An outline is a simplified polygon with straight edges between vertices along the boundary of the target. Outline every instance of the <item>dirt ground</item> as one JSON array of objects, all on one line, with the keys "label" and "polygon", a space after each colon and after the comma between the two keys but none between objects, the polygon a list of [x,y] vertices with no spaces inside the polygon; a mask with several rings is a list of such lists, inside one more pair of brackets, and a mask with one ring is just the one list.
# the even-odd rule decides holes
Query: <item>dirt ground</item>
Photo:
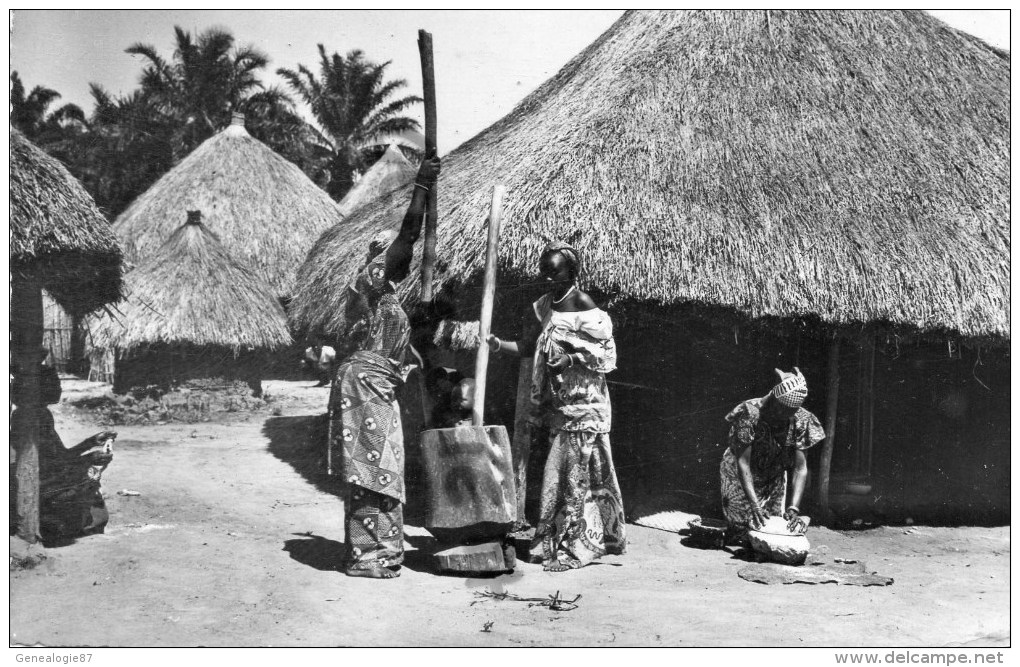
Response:
[{"label": "dirt ground", "polygon": [[[887,527],[847,533],[811,528],[812,552],[866,561],[870,569],[896,580],[892,586],[766,585],[743,581],[736,574],[746,563],[723,551],[691,549],[674,533],[629,524],[629,552],[577,571],[551,573],[520,561],[514,575],[472,579],[435,575],[427,553],[432,541],[419,522],[408,520],[406,566],[398,580],[374,581],[348,578],[334,570],[342,551],[342,502],[333,485],[321,475],[315,431],[328,391],[306,382],[268,382],[276,412],[226,413],[207,423],[119,427],[114,461],[103,477],[111,519],[105,533],[45,551],[48,558],[37,568],[10,572],[10,643],[63,646],[1009,646],[1010,527],[983,528]],[[54,408],[58,431],[68,446],[101,429],[64,403]],[[517,601],[480,598],[485,590],[533,597],[582,595],[575,610],[559,612]],[[64,382],[65,401],[104,391],[106,387],[81,381]],[[136,497],[117,494],[126,489],[140,492]]]}]

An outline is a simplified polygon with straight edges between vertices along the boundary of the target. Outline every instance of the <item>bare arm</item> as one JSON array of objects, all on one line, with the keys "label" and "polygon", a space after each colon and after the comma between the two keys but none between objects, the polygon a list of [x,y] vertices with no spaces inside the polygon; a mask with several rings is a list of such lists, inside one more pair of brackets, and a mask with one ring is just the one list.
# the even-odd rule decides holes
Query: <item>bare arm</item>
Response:
[{"label": "bare arm", "polygon": [[438,176],[440,168],[440,160],[433,154],[422,161],[412,192],[412,199],[403,220],[398,235],[386,251],[385,262],[385,280],[399,282],[407,277],[413,253],[413,247],[420,235],[425,213],[428,190]]},{"label": "bare arm", "polygon": [[491,334],[486,338],[492,352],[498,352],[520,356],[533,356],[535,349],[536,343],[541,330],[541,325],[532,313],[525,317],[522,338],[518,341],[504,341]]},{"label": "bare arm", "polygon": [[737,460],[737,466],[741,485],[751,506],[751,515],[748,517],[751,528],[756,528],[763,524],[767,516],[759,503],[753,484],[753,475],[751,469],[751,458],[752,446],[748,445],[741,452]]},{"label": "bare arm", "polygon": [[804,521],[800,519],[799,503],[802,497],[808,474],[806,456],[803,450],[796,450],[795,457],[791,471],[792,485],[791,502],[784,513],[784,518],[788,520],[787,529],[792,532],[802,532],[807,529]]},{"label": "bare arm", "polygon": [[799,505],[805,488],[808,471],[806,457],[803,450],[796,450],[795,457],[794,466],[792,470],[792,484],[791,505],[799,509]]}]

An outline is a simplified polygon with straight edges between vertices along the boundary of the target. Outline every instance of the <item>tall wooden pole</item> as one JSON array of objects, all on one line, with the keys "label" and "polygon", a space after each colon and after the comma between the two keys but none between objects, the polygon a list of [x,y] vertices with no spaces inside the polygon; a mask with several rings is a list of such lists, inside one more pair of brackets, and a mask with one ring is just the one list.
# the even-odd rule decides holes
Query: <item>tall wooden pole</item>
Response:
[{"label": "tall wooden pole", "polygon": [[475,392],[473,405],[472,426],[484,426],[484,406],[489,348],[486,340],[489,334],[495,294],[498,250],[498,242],[502,213],[502,205],[505,189],[503,185],[495,185],[492,194],[488,224],[488,235],[483,288],[483,297],[479,325],[479,342],[475,367]]},{"label": "tall wooden pole", "polygon": [[531,406],[531,386],[533,371],[533,356],[522,355],[520,360],[514,426],[511,448],[515,477],[517,497],[517,524],[514,529],[521,529],[526,525],[525,508],[527,485],[527,475],[532,443],[532,427],[529,421]]},{"label": "tall wooden pole", "polygon": [[822,515],[827,522],[830,518],[829,497],[830,473],[832,457],[836,436],[839,380],[840,339],[837,335],[829,346],[827,377],[826,437],[823,443],[819,472],[818,496]]},{"label": "tall wooden pole", "polygon": [[864,473],[870,477],[872,473],[874,417],[874,376],[876,347],[874,334],[869,334],[865,342],[866,384],[866,401],[864,411],[865,430],[864,435]]},{"label": "tall wooden pole", "polygon": [[41,286],[36,278],[15,276],[12,283],[11,301],[12,349],[14,360],[18,367],[21,394],[18,399],[16,416],[13,420],[11,437],[16,451],[16,512],[18,519],[17,536],[29,543],[37,542],[40,535],[40,502],[39,445],[40,411],[47,409],[42,403],[40,387],[40,362],[38,355],[43,339],[43,311]]},{"label": "tall wooden pole", "polygon": [[[437,129],[432,35],[423,29],[418,31],[418,43],[422,74],[425,117],[425,153],[426,157],[437,153],[436,133]],[[433,276],[436,257],[437,215],[437,182],[432,185],[427,195],[421,270],[421,303],[432,316],[430,306],[434,296],[433,289]],[[423,366],[418,385],[423,414],[423,429],[432,429],[433,401],[426,388],[424,377],[430,367],[428,349],[421,349]],[[431,343],[426,343],[424,347],[429,348]]]},{"label": "tall wooden pole", "polygon": [[[418,42],[421,64],[423,84],[423,94],[425,113],[425,156],[437,154],[437,127],[432,34],[420,29]],[[437,212],[437,197],[438,183],[434,183],[427,196],[426,215],[423,246],[423,256],[421,272],[421,299],[426,305],[433,300],[433,276],[436,256]]]}]

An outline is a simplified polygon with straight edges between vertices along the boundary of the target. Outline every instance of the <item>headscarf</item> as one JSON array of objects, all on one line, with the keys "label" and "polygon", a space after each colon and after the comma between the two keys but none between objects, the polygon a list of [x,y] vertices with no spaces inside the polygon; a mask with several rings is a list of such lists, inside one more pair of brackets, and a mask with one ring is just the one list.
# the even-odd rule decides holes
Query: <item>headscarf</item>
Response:
[{"label": "headscarf", "polygon": [[775,368],[779,381],[771,391],[771,395],[781,404],[790,408],[800,408],[806,398],[808,391],[806,380],[799,369],[794,366],[794,373],[787,373]]},{"label": "headscarf", "polygon": [[548,243],[542,251],[542,257],[553,252],[558,252],[564,256],[570,266],[575,277],[579,274],[581,269],[579,252],[569,244],[563,241],[556,240]]}]

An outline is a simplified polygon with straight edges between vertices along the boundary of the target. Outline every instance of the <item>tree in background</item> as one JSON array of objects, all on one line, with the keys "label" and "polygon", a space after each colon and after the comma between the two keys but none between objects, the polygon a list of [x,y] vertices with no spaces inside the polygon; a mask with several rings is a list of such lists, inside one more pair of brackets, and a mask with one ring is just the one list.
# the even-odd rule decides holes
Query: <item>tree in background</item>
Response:
[{"label": "tree in background", "polygon": [[295,113],[290,97],[278,88],[265,88],[257,76],[269,64],[268,56],[252,46],[236,47],[233,35],[225,29],[211,28],[194,36],[177,26],[175,30],[175,49],[171,60],[166,61],[152,45],[136,43],[126,49],[126,53],[142,56],[147,62],[140,79],[140,91],[147,104],[158,113],[170,129],[170,138],[175,163],[216,132],[229,125],[232,111],[245,113],[252,134],[280,153],[298,158],[305,154],[304,142],[308,134],[305,122]]},{"label": "tree in background", "polygon": [[366,60],[361,50],[352,50],[343,58],[338,53],[328,56],[323,45],[319,44],[319,77],[299,63],[297,71],[280,67],[277,71],[294,93],[308,104],[321,129],[314,129],[319,169],[324,173],[314,178],[319,182],[326,181],[325,189],[334,200],[340,200],[354,184],[355,174],[363,173],[380,154],[377,146],[383,136],[420,128],[417,121],[401,114],[413,105],[422,101],[420,97],[412,95],[392,99],[407,83],[404,79],[387,81],[385,74],[390,61],[379,64]]},{"label": "tree in background", "polygon": [[141,194],[175,164],[172,123],[140,89],[124,96],[115,97],[97,84],[89,84],[94,106],[88,121],[88,133],[79,144],[79,150],[70,162],[71,171],[80,180],[96,201],[101,210],[112,220],[136,197]]},{"label": "tree in background", "polygon": [[81,108],[73,104],[65,104],[50,113],[49,107],[61,97],[60,92],[41,86],[36,86],[26,95],[25,87],[17,71],[13,71],[10,76],[10,123],[30,140],[41,147],[63,144],[85,129],[85,115]]},{"label": "tree in background", "polygon": [[139,78],[139,89],[117,98],[95,83],[90,85],[94,108],[86,123],[87,133],[61,157],[111,219],[204,141],[228,125],[234,110],[245,114],[248,132],[303,169],[314,162],[310,153],[313,140],[309,125],[297,114],[287,93],[277,88],[265,88],[257,75],[267,67],[269,57],[252,47],[234,48],[234,36],[224,29],[209,29],[195,36],[175,26],[175,49],[171,60],[164,59],[153,46],[137,43],[126,48],[126,53],[142,56],[147,62]]}]

